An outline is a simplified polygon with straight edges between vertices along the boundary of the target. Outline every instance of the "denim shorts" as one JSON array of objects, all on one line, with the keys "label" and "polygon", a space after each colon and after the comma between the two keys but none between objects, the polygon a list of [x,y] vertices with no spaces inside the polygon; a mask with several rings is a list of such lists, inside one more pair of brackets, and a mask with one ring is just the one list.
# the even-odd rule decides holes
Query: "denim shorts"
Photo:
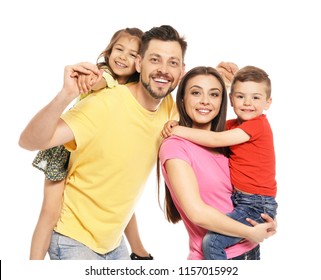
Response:
[{"label": "denim shorts", "polygon": [[105,254],[100,254],[95,252],[80,242],[68,237],[54,231],[53,232],[48,252],[51,260],[130,260],[130,258],[127,247],[123,236],[120,244],[117,248],[112,251]]}]

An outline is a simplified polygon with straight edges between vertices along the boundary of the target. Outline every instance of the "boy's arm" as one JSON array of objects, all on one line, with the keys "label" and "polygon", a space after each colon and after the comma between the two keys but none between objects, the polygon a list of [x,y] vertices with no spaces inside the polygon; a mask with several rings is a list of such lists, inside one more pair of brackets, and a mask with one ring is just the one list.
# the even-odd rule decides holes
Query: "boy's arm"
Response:
[{"label": "boy's arm", "polygon": [[205,130],[185,127],[183,126],[176,126],[172,128],[172,134],[186,139],[202,146],[211,147],[225,147],[240,144],[246,142],[250,139],[250,136],[240,128],[237,128],[225,131],[220,132],[216,132]]},{"label": "boy's arm", "polygon": [[161,136],[164,138],[166,138],[172,135],[172,129],[173,127],[178,125],[178,121],[174,120],[170,120],[166,122],[161,132]]}]

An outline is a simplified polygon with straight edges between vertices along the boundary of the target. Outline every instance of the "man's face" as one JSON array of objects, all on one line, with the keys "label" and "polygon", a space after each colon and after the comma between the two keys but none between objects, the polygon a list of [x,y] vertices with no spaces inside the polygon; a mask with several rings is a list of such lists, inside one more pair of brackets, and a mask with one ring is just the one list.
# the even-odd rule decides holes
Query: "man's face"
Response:
[{"label": "man's face", "polygon": [[176,88],[184,72],[184,67],[182,54],[182,50],[178,42],[155,40],[151,40],[145,53],[144,57],[137,60],[137,68],[140,73],[140,80],[143,86],[152,97],[156,99],[162,99]]}]

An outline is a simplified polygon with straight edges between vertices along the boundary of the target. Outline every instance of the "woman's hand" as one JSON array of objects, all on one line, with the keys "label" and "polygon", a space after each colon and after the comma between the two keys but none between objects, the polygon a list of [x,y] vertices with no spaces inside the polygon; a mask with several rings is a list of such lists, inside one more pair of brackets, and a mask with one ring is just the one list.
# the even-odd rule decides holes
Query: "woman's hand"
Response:
[{"label": "woman's hand", "polygon": [[276,233],[277,223],[276,221],[272,219],[269,215],[265,214],[261,214],[262,218],[267,222],[263,223],[259,223],[247,217],[247,221],[253,226],[252,231],[249,237],[250,240],[256,243],[259,243],[263,241]]}]

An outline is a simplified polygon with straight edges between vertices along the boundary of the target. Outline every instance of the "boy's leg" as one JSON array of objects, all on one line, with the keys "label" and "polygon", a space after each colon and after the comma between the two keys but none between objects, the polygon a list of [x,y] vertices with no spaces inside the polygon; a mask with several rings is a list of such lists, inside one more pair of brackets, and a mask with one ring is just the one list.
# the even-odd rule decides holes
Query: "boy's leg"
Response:
[{"label": "boy's leg", "polygon": [[[204,255],[205,260],[226,260],[227,258],[225,250],[228,247],[238,243],[242,238],[223,235],[213,232],[209,231],[205,236],[202,243],[202,247]],[[229,216],[235,220],[236,220],[240,221],[245,220],[247,213],[243,211],[236,211],[236,209],[234,209],[234,211],[230,213],[226,214]]]}]

